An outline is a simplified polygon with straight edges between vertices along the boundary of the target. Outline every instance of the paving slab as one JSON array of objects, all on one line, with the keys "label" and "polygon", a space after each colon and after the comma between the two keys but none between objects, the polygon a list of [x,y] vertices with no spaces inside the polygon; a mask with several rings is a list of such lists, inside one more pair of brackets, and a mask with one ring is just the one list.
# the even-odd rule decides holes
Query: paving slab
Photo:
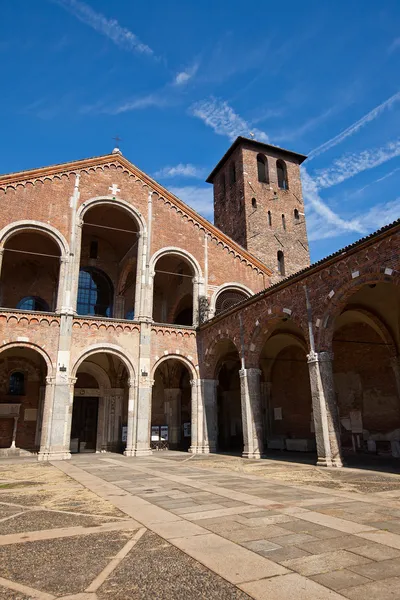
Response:
[{"label": "paving slab", "polygon": [[337,570],[343,568],[350,567],[371,562],[369,559],[349,552],[345,550],[338,550],[340,551],[329,552],[317,555],[312,555],[302,558],[285,561],[283,565],[305,576],[310,576]]},{"label": "paving slab", "polygon": [[196,536],[189,538],[182,538],[174,539],[174,544],[179,548],[232,583],[238,583],[251,580],[255,578],[267,577],[271,577],[282,574],[287,573],[287,569],[275,563],[214,534],[208,534],[208,535]]},{"label": "paving slab", "polygon": [[335,591],[340,591],[346,588],[358,586],[371,582],[369,579],[351,571],[346,569],[342,569],[337,571],[333,571],[326,573],[312,576],[311,579]]},{"label": "paving slab", "polygon": [[352,552],[366,557],[372,560],[379,561],[400,557],[400,550],[398,550],[389,546],[384,546],[384,545],[371,542],[371,543],[351,548]]},{"label": "paving slab", "polygon": [[242,584],[239,587],[250,595],[256,600],[343,600],[343,596],[309,579],[297,574],[289,574],[268,579],[263,579]]},{"label": "paving slab", "polygon": [[367,564],[352,565],[351,570],[363,576],[376,580],[385,579],[400,575],[400,558],[394,558],[392,559],[384,560],[377,562],[371,562]]},{"label": "paving slab", "polygon": [[369,599],[373,600],[377,599],[382,600],[400,600],[400,577],[394,577],[381,581],[373,581],[360,586],[353,587],[342,590],[341,593],[347,598],[351,600],[365,600]]}]

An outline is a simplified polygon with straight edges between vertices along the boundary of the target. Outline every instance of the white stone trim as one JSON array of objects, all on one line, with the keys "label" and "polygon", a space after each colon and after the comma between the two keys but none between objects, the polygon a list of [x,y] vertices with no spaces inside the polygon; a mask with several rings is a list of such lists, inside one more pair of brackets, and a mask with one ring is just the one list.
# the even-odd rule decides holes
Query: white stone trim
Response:
[{"label": "white stone trim", "polygon": [[46,223],[40,221],[28,220],[19,220],[21,221],[16,221],[4,227],[0,232],[0,248],[3,249],[8,240],[13,236],[24,231],[36,231],[49,236],[57,245],[60,249],[60,256],[65,258],[69,256],[69,246],[67,241],[63,235],[54,227]]},{"label": "white stone trim", "polygon": [[155,371],[164,361],[174,359],[184,364],[188,368],[191,373],[193,380],[198,380],[198,374],[195,365],[191,362],[190,357],[186,357],[180,354],[168,353],[166,355],[158,359],[153,365],[151,372],[151,378],[154,379]]},{"label": "white stone trim", "polygon": [[131,384],[136,381],[135,370],[131,358],[129,357],[124,349],[116,345],[108,343],[99,343],[89,347],[84,350],[76,361],[71,371],[71,377],[75,377],[80,365],[93,354],[104,353],[112,354],[118,357],[124,364],[128,371],[131,382]]},{"label": "white stone trim", "polygon": [[194,277],[202,281],[203,277],[201,266],[197,260],[192,254],[185,250],[178,247],[170,246],[159,249],[155,252],[150,259],[149,264],[150,275],[153,277],[155,276],[155,266],[158,260],[163,257],[169,255],[178,256],[188,261],[190,265],[194,271]]}]

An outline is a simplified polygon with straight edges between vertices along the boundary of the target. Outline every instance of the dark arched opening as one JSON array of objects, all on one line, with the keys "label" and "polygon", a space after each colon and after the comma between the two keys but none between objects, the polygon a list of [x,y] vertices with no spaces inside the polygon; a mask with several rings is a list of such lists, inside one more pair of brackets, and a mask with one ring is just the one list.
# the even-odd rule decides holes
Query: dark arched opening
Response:
[{"label": "dark arched opening", "polygon": [[78,286],[77,313],[80,315],[90,315],[108,317],[112,316],[113,288],[112,283],[106,274],[100,270],[93,267],[85,267],[80,270]]}]

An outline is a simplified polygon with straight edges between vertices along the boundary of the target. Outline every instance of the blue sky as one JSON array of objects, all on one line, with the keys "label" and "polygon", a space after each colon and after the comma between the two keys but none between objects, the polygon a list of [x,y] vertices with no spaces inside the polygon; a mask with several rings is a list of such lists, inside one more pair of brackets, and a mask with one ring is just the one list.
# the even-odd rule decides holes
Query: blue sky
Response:
[{"label": "blue sky", "polygon": [[255,132],[257,139],[310,155],[302,171],[312,260],[316,260],[400,217],[400,4],[398,0],[321,2],[316,0],[252,3],[211,0],[160,2],[54,0],[11,0],[3,2],[0,26],[0,59],[2,76],[0,172],[4,173],[108,153],[113,149],[113,136],[120,134],[123,155],[212,220],[212,188],[203,181],[236,136]]}]

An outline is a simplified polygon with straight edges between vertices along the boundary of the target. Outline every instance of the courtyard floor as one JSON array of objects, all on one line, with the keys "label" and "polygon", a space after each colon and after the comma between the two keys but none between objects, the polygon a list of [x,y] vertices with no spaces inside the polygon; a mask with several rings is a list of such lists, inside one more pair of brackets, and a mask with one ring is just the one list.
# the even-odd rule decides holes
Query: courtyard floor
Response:
[{"label": "courtyard floor", "polygon": [[80,600],[158,600],[193,599],[332,600],[343,598],[358,600],[369,598],[400,599],[400,475],[364,469],[322,469],[311,465],[271,460],[252,461],[221,455],[197,456],[171,452],[158,452],[147,458],[126,458],[115,454],[77,455],[72,460],[48,464],[26,459],[0,461],[0,600],[16,600],[65,598]]}]

